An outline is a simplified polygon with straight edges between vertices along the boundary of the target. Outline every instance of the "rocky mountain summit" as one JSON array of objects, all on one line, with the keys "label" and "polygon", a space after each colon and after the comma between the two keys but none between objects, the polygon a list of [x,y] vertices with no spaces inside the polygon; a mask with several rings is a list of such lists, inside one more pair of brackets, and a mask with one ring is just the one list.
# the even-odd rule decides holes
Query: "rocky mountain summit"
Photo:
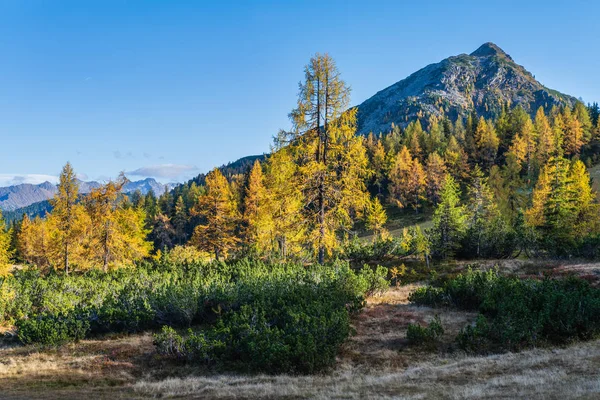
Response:
[{"label": "rocky mountain summit", "polygon": [[553,107],[567,104],[572,105],[578,100],[574,98],[543,86],[529,71],[519,65],[505,52],[494,43],[485,43],[472,53],[450,57],[438,63],[429,65],[406,78],[379,92],[358,106],[358,133],[363,134],[385,132],[390,131],[392,123],[403,126],[416,119],[426,123],[430,117],[446,115],[453,120],[459,116],[464,117],[474,111],[479,115],[489,118],[497,117],[505,104],[511,107],[520,106],[532,114],[541,106],[548,110]]}]

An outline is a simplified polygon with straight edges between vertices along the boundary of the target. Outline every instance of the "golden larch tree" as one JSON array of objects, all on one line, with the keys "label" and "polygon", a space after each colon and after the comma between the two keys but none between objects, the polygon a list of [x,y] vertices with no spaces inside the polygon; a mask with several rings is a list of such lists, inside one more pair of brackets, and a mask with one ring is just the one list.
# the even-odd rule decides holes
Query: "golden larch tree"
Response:
[{"label": "golden larch tree", "polygon": [[228,252],[234,249],[239,240],[236,236],[235,230],[239,221],[239,214],[234,195],[227,180],[222,174],[219,169],[214,169],[206,175],[206,193],[198,197],[196,204],[191,208],[191,215],[200,217],[203,221],[195,228],[191,241],[201,250],[214,253],[216,259],[220,260],[222,256],[227,257]]}]

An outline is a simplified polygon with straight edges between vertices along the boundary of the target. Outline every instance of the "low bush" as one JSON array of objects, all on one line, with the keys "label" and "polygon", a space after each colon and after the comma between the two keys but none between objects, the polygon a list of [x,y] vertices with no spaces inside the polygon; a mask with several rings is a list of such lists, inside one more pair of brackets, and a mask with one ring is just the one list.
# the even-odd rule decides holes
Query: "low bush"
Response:
[{"label": "low bush", "polygon": [[332,366],[339,348],[350,333],[350,314],[360,309],[364,303],[364,294],[377,292],[389,284],[385,279],[386,269],[366,267],[356,274],[346,266],[328,270],[319,267],[311,273],[292,281],[285,275],[272,274],[258,282],[242,280],[237,287],[237,305],[219,308],[221,314],[215,324],[197,332],[189,330],[186,334],[180,335],[170,327],[164,327],[160,334],[155,335],[155,343],[160,353],[207,365],[218,364],[225,368],[272,373],[312,373]]},{"label": "low bush", "polygon": [[495,271],[470,271],[446,282],[441,288],[429,287],[420,289],[410,295],[410,300],[416,303],[434,306],[452,306],[467,310],[477,310],[482,314],[474,325],[464,328],[458,338],[459,345],[468,351],[515,350],[548,343],[561,344],[580,339],[590,339],[600,333],[600,290],[594,288],[587,282],[578,278],[533,280],[501,276]]},{"label": "low bush", "polygon": [[83,339],[89,331],[90,326],[86,316],[72,314],[58,315],[47,314],[45,315],[39,315],[34,318],[28,319],[18,320],[16,324],[18,331],[17,337],[23,344],[37,343],[52,346],[56,346],[67,342],[76,341]]},{"label": "low bush", "polygon": [[432,322],[430,322],[428,326],[424,327],[418,324],[409,324],[407,331],[407,338],[412,344],[419,345],[431,345],[441,338],[444,333],[444,329],[438,316],[436,316]]},{"label": "low bush", "polygon": [[[363,307],[366,296],[383,291],[389,284],[386,279],[387,268],[366,266],[358,271],[352,270],[347,262],[340,262],[325,266],[307,266],[290,263],[268,263],[246,259],[226,263],[220,262],[203,263],[183,258],[180,265],[165,256],[153,263],[145,263],[134,269],[121,269],[106,273],[95,271],[68,277],[51,273],[45,277],[32,270],[21,270],[0,282],[0,320],[14,322],[20,342],[56,345],[107,332],[132,332],[166,326],[173,328],[157,335],[155,341],[160,353],[208,365],[217,364],[242,370],[270,372],[314,372],[332,365],[340,345],[350,334],[350,315]],[[186,332],[182,337],[175,330],[197,325],[203,326],[202,330]]]}]

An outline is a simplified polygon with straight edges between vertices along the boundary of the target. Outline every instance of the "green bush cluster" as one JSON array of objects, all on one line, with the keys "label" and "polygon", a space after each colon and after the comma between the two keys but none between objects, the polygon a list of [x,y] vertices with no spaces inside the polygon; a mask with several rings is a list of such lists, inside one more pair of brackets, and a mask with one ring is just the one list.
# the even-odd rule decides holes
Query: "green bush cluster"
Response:
[{"label": "green bush cluster", "polygon": [[[93,271],[81,275],[61,276],[52,274],[45,276],[34,270],[18,271],[0,282],[0,320],[17,326],[17,337],[21,342],[55,345],[107,332],[131,332],[168,326],[155,340],[159,352],[209,365],[218,363],[239,369],[273,372],[313,372],[331,365],[340,346],[350,333],[350,314],[362,308],[365,296],[384,290],[388,286],[387,269],[366,267],[355,272],[345,261],[325,266],[307,266],[288,263],[275,264],[246,259],[227,263],[221,262],[176,264],[166,258],[161,261],[141,265],[135,269],[127,269],[104,273]],[[191,331],[181,336],[171,329],[183,329],[202,325],[202,330]]]},{"label": "green bush cluster", "polygon": [[428,326],[424,327],[418,324],[409,324],[407,330],[407,339],[412,343],[416,345],[429,345],[433,344],[444,334],[444,330],[438,315],[436,316],[433,321],[430,322]]},{"label": "green bush cluster", "polygon": [[181,335],[170,327],[164,327],[160,334],[155,335],[155,343],[160,353],[209,365],[217,364],[240,370],[269,372],[312,373],[333,365],[339,347],[350,334],[350,313],[357,311],[362,307],[365,294],[381,290],[390,284],[384,279],[388,271],[381,267],[373,270],[367,266],[356,274],[346,267],[331,269],[319,267],[311,273],[302,277],[294,276],[291,281],[289,276],[266,276],[260,281],[240,281],[236,290],[238,294],[236,304],[220,304],[220,316],[215,323],[199,331],[190,330]]},{"label": "green bush cluster", "polygon": [[502,276],[495,271],[470,271],[446,282],[441,288],[429,287],[420,289],[411,294],[410,300],[416,303],[437,306],[452,306],[467,310],[476,310],[481,313],[475,324],[463,329],[457,339],[460,346],[466,350],[483,352],[506,350],[518,350],[528,347],[546,344],[563,344],[577,339],[586,340],[600,334],[600,290],[591,287],[589,283],[579,278],[555,279],[546,278],[542,280],[526,279]]}]

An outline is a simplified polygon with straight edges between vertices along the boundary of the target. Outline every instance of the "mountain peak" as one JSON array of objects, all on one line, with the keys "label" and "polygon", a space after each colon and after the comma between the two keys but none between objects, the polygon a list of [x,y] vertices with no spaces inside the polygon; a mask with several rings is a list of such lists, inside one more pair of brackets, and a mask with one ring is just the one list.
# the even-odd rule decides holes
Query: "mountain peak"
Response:
[{"label": "mountain peak", "polygon": [[482,45],[470,55],[473,56],[478,57],[499,56],[503,56],[507,58],[512,60],[512,58],[498,46],[491,42],[487,42]]},{"label": "mountain peak", "polygon": [[427,66],[377,93],[358,106],[358,132],[362,134],[388,132],[395,126],[406,127],[410,122],[418,119],[423,124],[427,125],[431,117],[440,118],[446,117],[451,120],[462,119],[473,112],[488,119],[493,119],[499,116],[506,105],[513,107],[520,106],[533,116],[540,106],[547,112],[554,106],[574,105],[577,100],[572,97],[547,88],[537,81],[531,73],[517,63],[495,43],[487,42],[469,55],[461,54]]}]

